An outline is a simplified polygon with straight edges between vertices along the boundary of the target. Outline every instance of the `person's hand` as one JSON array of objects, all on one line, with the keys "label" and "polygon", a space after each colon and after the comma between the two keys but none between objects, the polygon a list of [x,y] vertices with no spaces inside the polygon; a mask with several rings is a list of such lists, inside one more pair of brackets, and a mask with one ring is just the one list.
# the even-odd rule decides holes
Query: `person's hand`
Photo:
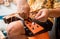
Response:
[{"label": "person's hand", "polygon": [[18,11],[16,12],[20,13],[20,17],[21,16],[25,19],[27,19],[29,14],[30,8],[28,4],[28,3],[19,4],[19,2],[17,5]]},{"label": "person's hand", "polygon": [[47,9],[41,9],[37,14],[35,17],[35,19],[36,19],[42,22],[46,22],[49,16],[49,10]]}]

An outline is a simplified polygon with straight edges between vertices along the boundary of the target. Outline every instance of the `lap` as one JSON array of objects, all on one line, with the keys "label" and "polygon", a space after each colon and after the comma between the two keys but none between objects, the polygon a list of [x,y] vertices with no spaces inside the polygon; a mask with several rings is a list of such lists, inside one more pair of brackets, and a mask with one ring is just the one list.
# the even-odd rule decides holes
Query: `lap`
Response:
[{"label": "lap", "polygon": [[[10,23],[7,28],[8,36],[10,36],[11,39],[27,39],[26,35],[24,35],[25,33],[24,26],[22,22],[20,21],[16,21],[11,23]],[[50,39],[48,32],[43,33],[38,35],[36,35],[32,37],[28,37],[28,39]]]},{"label": "lap", "polygon": [[19,21],[12,22],[8,25],[6,31],[7,29],[8,38],[11,39],[27,39],[27,36],[26,38],[24,27],[22,21],[19,20]]}]

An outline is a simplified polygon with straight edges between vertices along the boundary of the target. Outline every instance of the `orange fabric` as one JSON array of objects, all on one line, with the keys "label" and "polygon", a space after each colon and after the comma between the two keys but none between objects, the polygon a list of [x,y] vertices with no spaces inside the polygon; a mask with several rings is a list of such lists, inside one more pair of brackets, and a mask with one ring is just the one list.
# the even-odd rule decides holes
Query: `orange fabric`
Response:
[{"label": "orange fabric", "polygon": [[46,32],[41,34],[31,37],[27,37],[30,39],[50,39],[48,32]]}]

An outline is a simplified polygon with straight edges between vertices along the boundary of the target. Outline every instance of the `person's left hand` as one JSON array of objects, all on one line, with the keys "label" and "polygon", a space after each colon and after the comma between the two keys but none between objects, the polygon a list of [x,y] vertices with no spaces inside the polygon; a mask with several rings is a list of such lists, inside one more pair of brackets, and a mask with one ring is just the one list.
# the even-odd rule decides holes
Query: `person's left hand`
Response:
[{"label": "person's left hand", "polygon": [[36,19],[42,22],[46,22],[49,16],[49,10],[47,9],[41,9],[37,14],[35,17],[35,19]]},{"label": "person's left hand", "polygon": [[29,15],[30,9],[30,5],[29,7],[28,3],[22,3],[18,2],[17,5],[17,12],[21,14],[19,15],[25,19],[27,19]]}]

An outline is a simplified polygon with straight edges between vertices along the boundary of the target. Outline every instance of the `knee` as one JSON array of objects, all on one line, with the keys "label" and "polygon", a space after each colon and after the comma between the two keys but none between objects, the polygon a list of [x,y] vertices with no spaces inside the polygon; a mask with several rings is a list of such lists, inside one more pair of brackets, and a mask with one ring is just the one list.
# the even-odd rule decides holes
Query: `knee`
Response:
[{"label": "knee", "polygon": [[24,26],[22,22],[23,21],[16,21],[14,22],[13,22],[8,25],[6,31],[7,29],[7,34],[10,36],[14,36],[22,34],[25,34]]}]

